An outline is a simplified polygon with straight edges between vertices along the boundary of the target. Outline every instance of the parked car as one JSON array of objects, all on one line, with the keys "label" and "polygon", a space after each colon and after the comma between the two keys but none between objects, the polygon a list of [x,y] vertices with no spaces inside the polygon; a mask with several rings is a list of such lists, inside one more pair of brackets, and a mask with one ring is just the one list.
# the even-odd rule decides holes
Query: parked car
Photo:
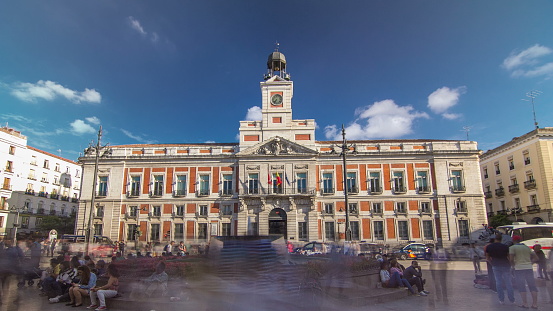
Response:
[{"label": "parked car", "polygon": [[402,260],[411,259],[425,259],[427,260],[431,258],[431,253],[430,246],[425,244],[419,243],[411,243],[393,252],[394,256]]},{"label": "parked car", "polygon": [[373,243],[360,242],[362,243],[359,243],[359,255],[362,255],[368,258],[373,258],[377,259],[382,257],[384,246],[385,245]]},{"label": "parked car", "polygon": [[301,247],[296,248],[294,252],[300,254],[307,255],[324,254],[330,252],[331,247],[328,245],[324,243],[318,242],[310,242]]}]

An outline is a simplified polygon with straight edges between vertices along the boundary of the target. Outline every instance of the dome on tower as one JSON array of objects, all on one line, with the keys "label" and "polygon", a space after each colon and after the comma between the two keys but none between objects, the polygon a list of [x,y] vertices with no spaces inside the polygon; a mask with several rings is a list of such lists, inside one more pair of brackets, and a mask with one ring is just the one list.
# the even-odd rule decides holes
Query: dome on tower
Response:
[{"label": "dome on tower", "polygon": [[267,68],[270,70],[275,71],[285,71],[286,63],[286,59],[283,53],[276,51],[270,54],[268,58],[267,64]]}]

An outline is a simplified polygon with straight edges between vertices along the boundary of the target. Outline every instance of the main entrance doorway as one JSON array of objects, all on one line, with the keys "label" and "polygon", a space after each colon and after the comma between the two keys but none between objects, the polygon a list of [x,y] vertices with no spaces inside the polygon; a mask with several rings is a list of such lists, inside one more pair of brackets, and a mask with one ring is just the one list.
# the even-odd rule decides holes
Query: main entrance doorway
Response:
[{"label": "main entrance doorway", "polygon": [[280,208],[276,208],[270,211],[269,218],[269,235],[275,235],[284,236],[285,239],[287,239],[287,224],[286,226],[287,217],[286,212]]}]

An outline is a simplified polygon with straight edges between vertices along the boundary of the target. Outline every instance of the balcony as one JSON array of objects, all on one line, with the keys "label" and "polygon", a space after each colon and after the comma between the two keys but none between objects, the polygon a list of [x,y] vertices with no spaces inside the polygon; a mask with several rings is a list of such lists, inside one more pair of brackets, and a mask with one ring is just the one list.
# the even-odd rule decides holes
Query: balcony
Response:
[{"label": "balcony", "polygon": [[195,214],[197,218],[207,218],[208,216],[207,212],[196,212]]},{"label": "balcony", "polygon": [[180,211],[182,212],[174,212],[170,215],[174,218],[183,218],[184,216],[184,212]]},{"label": "balcony", "polygon": [[487,213],[487,217],[489,218],[494,216],[494,212],[492,211]]},{"label": "balcony", "polygon": [[382,209],[372,209],[371,212],[371,216],[382,216],[383,214],[383,213]]},{"label": "balcony", "polygon": [[96,219],[103,219],[104,216],[104,212],[96,212],[98,213],[94,213],[93,218]]},{"label": "balcony", "polygon": [[485,199],[489,199],[493,197],[492,192],[490,191],[485,191],[484,193]]},{"label": "balcony", "polygon": [[186,190],[180,189],[178,190],[174,190],[172,194],[174,198],[175,197],[182,197],[187,195],[187,194]]},{"label": "balcony", "polygon": [[125,218],[128,219],[136,219],[137,217],[137,213],[135,212],[126,212],[125,214]]},{"label": "balcony", "polygon": [[507,210],[499,210],[498,212],[497,210],[497,215],[506,215],[508,214]]},{"label": "balcony", "polygon": [[31,189],[27,189],[25,192],[25,194],[29,195],[33,195],[33,196],[35,195],[35,191]]},{"label": "balcony", "polygon": [[219,212],[219,216],[223,218],[228,218],[232,217],[233,213],[232,210],[222,210]]},{"label": "balcony", "polygon": [[512,184],[514,185],[510,185],[509,188],[509,192],[513,194],[514,193],[518,193],[519,191],[519,185],[517,184]]},{"label": "balcony", "polygon": [[37,180],[36,177],[32,176],[29,176],[28,179],[31,180],[36,181]]},{"label": "balcony", "polygon": [[407,209],[405,208],[396,208],[394,211],[396,215],[407,215]]},{"label": "balcony", "polygon": [[149,197],[152,198],[156,198],[161,197],[163,193],[162,192],[162,191],[157,190],[155,191],[150,191],[149,193]]},{"label": "balcony", "polygon": [[44,209],[43,208],[39,208],[37,211],[37,214],[42,215],[44,214]]},{"label": "balcony", "polygon": [[376,186],[374,187],[370,187],[369,192],[369,194],[373,195],[382,194],[382,188],[380,186]]},{"label": "balcony", "polygon": [[432,214],[432,210],[430,208],[427,208],[423,209],[419,209],[419,214],[422,215],[430,215]]},{"label": "balcony", "polygon": [[159,212],[153,212],[148,213],[148,216],[151,218],[159,218],[161,217],[161,213]]},{"label": "balcony", "polygon": [[273,187],[268,188],[247,188],[241,189],[240,194],[242,196],[271,196],[288,195],[311,196],[315,195],[315,188],[295,188]]},{"label": "balcony", "polygon": [[429,186],[418,186],[417,188],[417,192],[420,194],[430,193],[431,191]]},{"label": "balcony", "polygon": [[62,196],[61,199],[63,201],[67,201],[68,202],[70,198],[68,197],[70,196]]},{"label": "balcony", "polygon": [[107,190],[99,190],[101,191],[97,191],[96,196],[97,197],[106,197],[107,195]]},{"label": "balcony", "polygon": [[43,179],[42,177],[41,182],[46,183],[48,183],[48,179],[44,178]]},{"label": "balcony", "polygon": [[56,215],[56,211],[54,210],[50,210],[49,215]]},{"label": "balcony", "polygon": [[523,213],[523,212],[522,208],[518,207],[516,208],[514,208],[509,211],[511,211],[511,215],[519,215]]},{"label": "balcony", "polygon": [[335,193],[335,189],[333,188],[324,188],[324,186],[322,190],[321,188],[321,195],[333,195]]},{"label": "balcony", "polygon": [[51,193],[50,196],[51,199],[57,199],[55,200],[59,199],[60,195],[59,197],[59,194]]},{"label": "balcony", "polygon": [[403,194],[407,192],[407,191],[406,187],[402,186],[394,186],[393,189],[392,188],[394,194]]},{"label": "balcony", "polygon": [[464,185],[455,185],[451,187],[451,191],[454,193],[462,193],[466,191],[466,189]]},{"label": "balcony", "polygon": [[79,202],[78,198],[72,198],[71,201],[73,203],[78,203]]},{"label": "balcony", "polygon": [[129,198],[135,198],[140,196],[140,191],[136,190],[131,190],[126,193],[126,197]]},{"label": "balcony", "polygon": [[524,184],[525,189],[529,190],[534,189],[537,187],[536,182],[535,180],[527,180],[529,181],[525,181]]},{"label": "balcony", "polygon": [[468,210],[467,208],[463,206],[464,207],[459,207],[455,209],[455,212],[457,215],[462,214],[466,215],[468,214]]},{"label": "balcony", "polygon": [[210,194],[209,190],[198,190],[200,191],[196,191],[196,196],[199,197],[205,197],[210,195]]},{"label": "balcony", "polygon": [[2,186],[2,190],[12,191],[10,190],[12,190],[12,186],[9,184],[3,184]]},{"label": "balcony", "polygon": [[530,158],[526,158],[524,161],[525,166],[526,165],[529,165],[531,163]]},{"label": "balcony", "polygon": [[348,188],[347,186],[347,190],[348,194],[358,194],[359,192],[359,191],[358,187],[354,186],[349,186]]},{"label": "balcony", "polygon": [[535,213],[540,212],[541,209],[539,205],[537,204],[533,205],[527,206],[528,213]]},{"label": "balcony", "polygon": [[45,199],[48,195],[48,193],[46,192],[40,191],[38,194],[39,197],[45,197]]},{"label": "balcony", "polygon": [[231,189],[222,189],[224,190],[220,191],[220,196],[225,197],[230,197],[234,195],[234,191]]},{"label": "balcony", "polygon": [[498,197],[503,197],[505,194],[504,188],[503,187],[499,187],[501,188],[495,189],[495,195]]}]

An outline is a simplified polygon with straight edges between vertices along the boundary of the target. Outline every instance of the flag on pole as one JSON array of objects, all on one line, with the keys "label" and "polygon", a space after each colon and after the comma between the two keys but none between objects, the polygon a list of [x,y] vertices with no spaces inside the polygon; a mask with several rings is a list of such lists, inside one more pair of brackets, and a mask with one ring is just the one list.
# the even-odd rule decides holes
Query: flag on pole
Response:
[{"label": "flag on pole", "polygon": [[278,172],[276,173],[277,185],[278,186],[282,184],[282,181]]},{"label": "flag on pole", "polygon": [[270,173],[268,175],[268,184],[271,185],[272,183],[272,181]]},{"label": "flag on pole", "polygon": [[285,179],[289,187],[291,184],[288,178],[286,172],[285,175]]}]

